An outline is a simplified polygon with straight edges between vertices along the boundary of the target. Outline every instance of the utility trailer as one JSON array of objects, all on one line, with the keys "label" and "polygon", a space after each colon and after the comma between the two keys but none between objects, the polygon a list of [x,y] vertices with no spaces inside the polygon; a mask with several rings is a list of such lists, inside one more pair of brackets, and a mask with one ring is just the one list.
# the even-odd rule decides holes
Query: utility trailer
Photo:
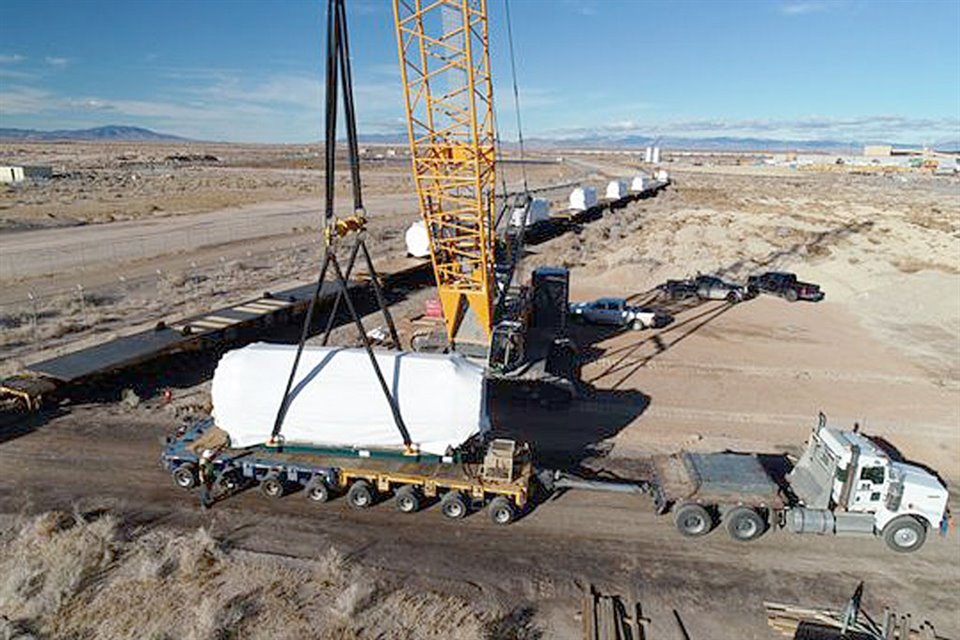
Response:
[{"label": "utility trailer", "polygon": [[950,523],[947,488],[935,475],[918,466],[895,460],[877,443],[855,430],[843,431],[827,427],[822,413],[803,453],[791,471],[782,477],[768,469],[757,454],[728,453],[685,453],[649,458],[633,481],[582,477],[560,472],[541,472],[540,479],[547,490],[579,489],[650,494],[660,515],[672,512],[676,528],[687,537],[700,537],[722,524],[733,539],[745,542],[758,538],[771,527],[799,534],[879,536],[895,552],[913,552],[923,545],[930,530],[938,530],[945,536]]},{"label": "utility trailer", "polygon": [[441,513],[451,519],[463,518],[472,510],[485,508],[493,522],[499,525],[510,524],[529,504],[534,476],[528,448],[511,440],[493,439],[485,447],[464,447],[453,455],[409,454],[399,450],[309,446],[283,442],[231,449],[227,436],[208,417],[169,438],[161,457],[162,467],[171,473],[175,484],[182,489],[191,490],[198,486],[200,459],[206,449],[216,452],[212,459],[217,480],[213,491],[223,497],[251,486],[258,486],[264,496],[274,499],[299,491],[310,501],[321,504],[342,493],[351,507],[361,509],[371,506],[382,497],[392,495],[396,509],[403,513],[413,513],[435,500],[439,500]]}]

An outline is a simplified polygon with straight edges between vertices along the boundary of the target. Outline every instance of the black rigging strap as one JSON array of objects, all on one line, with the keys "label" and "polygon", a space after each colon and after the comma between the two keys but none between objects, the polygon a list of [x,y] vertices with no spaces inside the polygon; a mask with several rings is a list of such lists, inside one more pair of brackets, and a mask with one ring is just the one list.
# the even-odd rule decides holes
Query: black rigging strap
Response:
[{"label": "black rigging strap", "polygon": [[[336,296],[324,330],[323,345],[327,344],[341,304],[344,303],[362,342],[382,391],[390,406],[394,421],[408,452],[413,444],[402,417],[396,399],[392,394],[377,360],[349,292],[349,279],[358,256],[362,254],[376,301],[388,327],[393,346],[399,349],[400,343],[392,317],[388,310],[379,279],[365,242],[365,213],[362,199],[357,136],[344,0],[328,0],[327,11],[326,91],[325,112],[325,199],[322,261],[316,288],[305,316],[298,347],[272,432],[273,442],[281,441],[282,425],[292,399],[290,395],[305,344],[310,335],[310,330],[328,273],[332,273]],[[334,215],[338,84],[342,84],[354,213],[346,219],[338,220]],[[339,239],[350,234],[354,236],[346,268],[342,268],[336,252],[336,244]],[[342,74],[342,82],[338,83],[338,74]]]}]

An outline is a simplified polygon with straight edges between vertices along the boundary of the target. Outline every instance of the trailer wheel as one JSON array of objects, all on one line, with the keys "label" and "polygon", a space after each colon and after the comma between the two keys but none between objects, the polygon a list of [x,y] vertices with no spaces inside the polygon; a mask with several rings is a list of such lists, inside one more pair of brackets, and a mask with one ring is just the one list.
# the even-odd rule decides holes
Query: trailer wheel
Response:
[{"label": "trailer wheel", "polygon": [[441,500],[441,511],[445,517],[452,519],[461,519],[467,515],[468,509],[466,501],[461,493],[457,491],[452,491],[445,494]]},{"label": "trailer wheel", "polygon": [[370,507],[374,501],[374,493],[370,484],[365,480],[356,480],[350,487],[347,494],[347,499],[350,506],[356,509],[364,509]]},{"label": "trailer wheel", "polygon": [[744,542],[754,540],[764,533],[766,527],[766,523],[759,513],[755,510],[747,507],[737,507],[724,516],[727,531],[732,539]]},{"label": "trailer wheel", "polygon": [[191,463],[184,463],[177,467],[172,474],[174,482],[178,487],[187,490],[194,488],[198,484],[198,480],[196,466]]},{"label": "trailer wheel", "polygon": [[896,518],[886,525],[883,531],[883,538],[888,547],[895,552],[906,553],[916,551],[924,544],[926,536],[926,527],[914,517],[909,515],[904,515]]},{"label": "trailer wheel", "polygon": [[414,513],[420,510],[421,501],[418,489],[415,485],[404,485],[397,490],[394,497],[395,507],[400,513]]},{"label": "trailer wheel", "polygon": [[259,487],[261,492],[264,496],[273,499],[281,498],[285,492],[285,487],[283,482],[276,476],[268,476],[262,480]]},{"label": "trailer wheel", "polygon": [[505,525],[509,524],[514,520],[516,513],[512,502],[504,496],[497,496],[488,504],[488,513],[491,520],[494,524],[501,525]]},{"label": "trailer wheel", "polygon": [[704,535],[708,533],[712,530],[714,523],[712,517],[705,507],[698,504],[691,503],[680,506],[677,510],[675,516],[675,523],[678,530],[684,535],[690,537],[696,537]]},{"label": "trailer wheel", "polygon": [[305,489],[305,495],[310,501],[318,503],[326,503],[330,498],[330,491],[325,481],[321,478],[317,478],[310,481]]}]

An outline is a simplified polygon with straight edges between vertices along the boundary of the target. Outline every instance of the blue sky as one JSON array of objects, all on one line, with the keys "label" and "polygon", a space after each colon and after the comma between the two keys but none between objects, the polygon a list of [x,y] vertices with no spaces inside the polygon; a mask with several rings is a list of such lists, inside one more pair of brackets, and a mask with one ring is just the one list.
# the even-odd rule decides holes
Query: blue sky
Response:
[{"label": "blue sky", "polygon": [[[852,141],[930,142],[960,138],[960,1],[780,0],[724,1],[510,0],[525,135],[563,138],[598,133],[707,137],[716,135]],[[0,128],[76,128],[109,124],[129,124],[201,139],[261,142],[310,142],[322,138],[322,55],[325,1],[319,0],[254,1],[240,0],[0,0]],[[347,0],[360,133],[402,133],[403,108],[390,0]],[[496,100],[504,138],[513,136],[513,105],[503,0],[488,0]]]}]

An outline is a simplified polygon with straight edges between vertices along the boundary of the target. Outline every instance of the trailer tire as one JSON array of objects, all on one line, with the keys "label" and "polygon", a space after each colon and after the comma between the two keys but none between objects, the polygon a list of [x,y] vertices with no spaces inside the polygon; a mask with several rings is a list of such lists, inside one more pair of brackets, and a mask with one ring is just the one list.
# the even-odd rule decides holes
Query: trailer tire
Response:
[{"label": "trailer tire", "polygon": [[747,507],[738,507],[728,512],[724,517],[727,531],[731,538],[738,541],[745,542],[753,540],[759,537],[765,532],[767,524],[761,515],[754,509]]},{"label": "trailer tire", "polygon": [[516,516],[516,511],[511,500],[504,496],[497,496],[491,500],[487,508],[490,519],[496,525],[504,526],[512,523]]},{"label": "trailer tire", "polygon": [[176,486],[185,490],[190,490],[198,485],[198,479],[196,466],[192,463],[185,463],[178,466],[172,473],[173,480]]},{"label": "trailer tire", "polygon": [[271,499],[277,499],[283,496],[285,492],[285,486],[281,479],[275,475],[271,475],[264,478],[259,485],[259,489],[264,496]]},{"label": "trailer tire", "polygon": [[368,481],[360,479],[354,482],[350,487],[347,493],[347,499],[350,506],[356,509],[364,509],[372,506],[374,499],[374,492],[372,487]]},{"label": "trailer tire", "polygon": [[904,515],[895,518],[887,524],[883,530],[883,538],[888,547],[895,552],[906,553],[916,551],[924,544],[926,537],[926,526],[911,515]]},{"label": "trailer tire", "polygon": [[688,503],[680,506],[675,513],[675,524],[680,533],[689,537],[697,537],[705,535],[713,529],[714,523],[713,518],[707,509],[701,505],[692,503]]},{"label": "trailer tire", "polygon": [[394,502],[396,510],[402,513],[412,514],[420,510],[421,504],[420,494],[418,488],[414,485],[404,485],[397,490],[394,497]]},{"label": "trailer tire", "polygon": [[310,481],[305,488],[305,495],[309,501],[319,503],[326,503],[330,498],[330,490],[325,481],[321,478],[317,478]]},{"label": "trailer tire", "polygon": [[467,502],[461,493],[457,491],[450,491],[444,495],[441,501],[441,511],[444,516],[451,519],[462,519],[467,515],[468,511]]}]

